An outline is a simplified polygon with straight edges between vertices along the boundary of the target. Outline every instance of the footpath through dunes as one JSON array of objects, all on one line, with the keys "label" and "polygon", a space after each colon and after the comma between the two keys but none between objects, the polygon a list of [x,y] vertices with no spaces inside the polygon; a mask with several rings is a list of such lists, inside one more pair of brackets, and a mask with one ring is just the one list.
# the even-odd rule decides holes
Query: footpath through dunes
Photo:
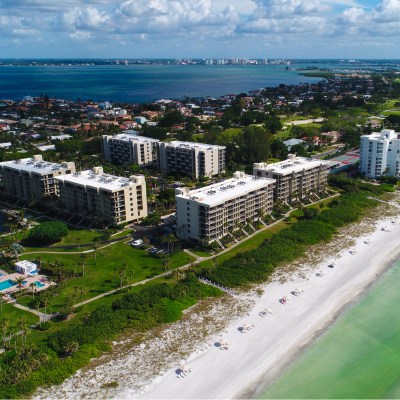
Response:
[{"label": "footpath through dunes", "polygon": [[[354,301],[388,266],[397,255],[400,229],[400,219],[397,215],[398,211],[383,204],[373,211],[375,216],[382,216],[379,220],[366,219],[360,223],[346,226],[331,243],[311,247],[308,256],[296,270],[276,273],[271,282],[242,295],[204,302],[187,311],[183,320],[150,332],[139,346],[130,337],[116,346],[114,352],[97,360],[57,387],[40,390],[34,398],[40,399],[49,398],[105,397],[110,398],[228,398],[257,396],[261,388],[273,381],[301,350],[322,333],[332,322],[345,306]],[[177,371],[185,364],[193,371],[178,379]],[[102,384],[116,382],[116,387],[104,389]],[[222,350],[218,343],[226,342],[228,350]],[[280,301],[284,296],[288,299],[285,305]]]}]

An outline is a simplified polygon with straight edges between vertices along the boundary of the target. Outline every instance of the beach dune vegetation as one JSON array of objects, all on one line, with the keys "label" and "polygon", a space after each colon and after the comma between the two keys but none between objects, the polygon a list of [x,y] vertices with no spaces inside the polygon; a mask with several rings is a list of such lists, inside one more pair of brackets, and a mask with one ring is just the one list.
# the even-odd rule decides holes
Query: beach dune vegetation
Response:
[{"label": "beach dune vegetation", "polygon": [[34,391],[38,386],[60,384],[77,370],[87,364],[91,358],[98,357],[102,352],[111,350],[111,341],[126,329],[141,333],[160,324],[173,322],[181,318],[183,310],[193,305],[199,300],[204,298],[218,296],[222,293],[219,289],[202,284],[193,273],[188,273],[178,283],[161,283],[141,288],[136,291],[129,291],[111,304],[103,304],[94,310],[81,321],[49,334],[47,341],[34,345],[22,346],[13,351],[8,352],[5,357],[0,359],[0,370],[6,372],[0,375],[0,398],[18,398],[25,397]]},{"label": "beach dune vegetation", "polygon": [[266,240],[256,249],[241,253],[235,257],[227,260],[211,269],[204,269],[201,274],[218,283],[230,287],[263,282],[272,274],[277,267],[290,262],[305,254],[309,246],[329,241],[335,233],[337,228],[358,220],[365,214],[366,210],[380,203],[370,197],[382,195],[387,190],[384,185],[374,185],[357,180],[347,178],[343,175],[335,175],[330,178],[330,184],[343,194],[339,198],[332,201],[329,208],[324,209],[318,214],[314,213],[311,219],[300,219],[289,227],[276,233],[270,238]]}]

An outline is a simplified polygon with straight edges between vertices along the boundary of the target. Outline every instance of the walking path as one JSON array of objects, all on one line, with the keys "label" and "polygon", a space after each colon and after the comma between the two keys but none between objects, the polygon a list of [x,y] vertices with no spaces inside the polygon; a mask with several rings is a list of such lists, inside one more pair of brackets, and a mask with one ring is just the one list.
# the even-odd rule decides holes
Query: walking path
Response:
[{"label": "walking path", "polygon": [[[195,258],[195,263],[197,264],[201,262],[208,261],[228,252],[262,232],[272,227],[281,222],[292,213],[296,209],[290,209],[281,219],[277,220],[270,224],[255,232],[226,248],[217,253],[207,257],[199,256],[187,249],[183,250],[188,254]],[[79,307],[101,298],[115,293],[123,289],[137,286],[145,284],[156,279],[162,278],[170,274],[170,270],[147,279],[117,288],[86,300],[82,302],[75,304],[73,308]],[[340,195],[339,193],[335,193],[335,194],[326,198],[310,204],[310,206],[331,199]],[[174,269],[180,271],[190,269],[193,263],[191,262]],[[24,310],[32,312],[33,310],[23,307]],[[65,254],[74,254],[74,252],[66,252]],[[56,254],[63,254],[62,252],[53,252]],[[78,254],[87,252],[89,251],[79,252]],[[23,254],[29,254],[28,252]],[[113,244],[111,243],[106,246]]]},{"label": "walking path", "polygon": [[38,316],[40,321],[43,322],[48,321],[52,318],[53,314],[49,313],[46,313],[46,314],[30,308],[17,303],[13,303],[13,304],[15,307],[25,311],[29,312]]}]

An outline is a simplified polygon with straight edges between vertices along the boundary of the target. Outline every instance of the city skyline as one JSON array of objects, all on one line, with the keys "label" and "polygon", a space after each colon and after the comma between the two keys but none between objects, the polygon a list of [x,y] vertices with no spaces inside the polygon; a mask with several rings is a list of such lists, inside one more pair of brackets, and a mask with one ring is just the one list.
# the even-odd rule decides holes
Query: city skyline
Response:
[{"label": "city skyline", "polygon": [[400,0],[258,0],[182,0],[120,0],[113,2],[106,0],[66,0],[60,3],[49,0],[0,0],[0,31],[3,37],[0,47],[3,58],[177,58],[181,57],[200,58],[224,57],[281,58],[398,58],[397,45],[400,38]]}]

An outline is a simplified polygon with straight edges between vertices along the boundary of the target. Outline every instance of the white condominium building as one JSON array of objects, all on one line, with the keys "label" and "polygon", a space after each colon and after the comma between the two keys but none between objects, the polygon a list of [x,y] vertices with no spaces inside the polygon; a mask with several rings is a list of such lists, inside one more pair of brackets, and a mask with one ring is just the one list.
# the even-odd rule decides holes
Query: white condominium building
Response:
[{"label": "white condominium building", "polygon": [[178,173],[188,175],[196,179],[202,176],[209,177],[225,172],[225,156],[226,146],[221,146],[190,142],[173,141],[171,142],[159,142],[159,167],[162,172],[167,172]]},{"label": "white condominium building", "polygon": [[313,193],[319,193],[324,190],[327,183],[327,179],[330,163],[329,161],[301,157],[297,157],[293,154],[289,154],[289,158],[284,161],[267,165],[267,163],[255,163],[253,166],[253,176],[273,178],[276,182],[274,192],[274,201],[284,202],[290,204],[295,200],[301,201]]},{"label": "white condominium building", "polygon": [[35,155],[31,158],[28,158],[11,161],[1,162],[0,167],[1,180],[5,192],[10,198],[14,198],[30,202],[39,202],[46,198],[52,199],[59,194],[54,179],[55,177],[75,172],[75,166],[74,162],[53,163],[44,161],[41,155]]},{"label": "white condominium building", "polygon": [[365,135],[361,136],[360,153],[360,169],[362,173],[371,178],[380,177],[385,175],[392,176],[399,176],[400,168],[400,133],[397,133],[393,130],[384,129],[380,132],[375,132],[370,135]]},{"label": "white condominium building", "polygon": [[92,169],[56,178],[59,186],[60,198],[60,208],[72,214],[83,216],[116,225],[123,223],[140,219],[147,216],[147,200],[145,179],[143,175],[137,175],[127,178],[115,176],[103,173],[103,167],[96,167]]},{"label": "white condominium building", "polygon": [[103,135],[103,152],[105,160],[109,162],[115,162],[121,164],[130,164],[134,163],[139,165],[148,166],[146,165],[156,164],[157,160],[157,148],[159,140],[154,139],[129,133],[114,135],[116,136]]},{"label": "white condominium building", "polygon": [[257,220],[263,215],[271,212],[273,205],[273,188],[275,183],[272,179],[256,177],[239,172],[235,172],[233,178],[203,188],[190,191],[188,187],[176,189],[177,236],[182,239],[195,242],[203,241],[210,243],[227,235],[230,229],[236,229],[239,224]]}]

